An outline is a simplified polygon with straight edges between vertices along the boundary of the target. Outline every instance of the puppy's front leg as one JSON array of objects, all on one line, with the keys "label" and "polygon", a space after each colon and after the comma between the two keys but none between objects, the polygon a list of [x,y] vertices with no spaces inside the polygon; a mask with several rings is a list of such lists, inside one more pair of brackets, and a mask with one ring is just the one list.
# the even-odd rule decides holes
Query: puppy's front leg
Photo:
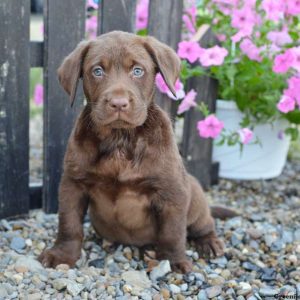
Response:
[{"label": "puppy's front leg", "polygon": [[159,214],[157,219],[158,223],[157,240],[157,251],[158,259],[166,259],[170,260],[172,267],[174,271],[180,271],[184,273],[190,272],[192,268],[192,264],[187,258],[185,253],[186,245],[186,234],[187,230],[186,223],[186,215],[182,207],[165,205],[165,207]]},{"label": "puppy's front leg", "polygon": [[78,185],[71,179],[64,175],[60,183],[59,198],[59,226],[57,238],[54,246],[50,249],[45,250],[39,257],[39,261],[46,267],[54,267],[59,264],[67,264],[70,266],[74,266],[76,262],[80,257],[83,238],[83,228],[82,223],[88,207],[88,198]]}]

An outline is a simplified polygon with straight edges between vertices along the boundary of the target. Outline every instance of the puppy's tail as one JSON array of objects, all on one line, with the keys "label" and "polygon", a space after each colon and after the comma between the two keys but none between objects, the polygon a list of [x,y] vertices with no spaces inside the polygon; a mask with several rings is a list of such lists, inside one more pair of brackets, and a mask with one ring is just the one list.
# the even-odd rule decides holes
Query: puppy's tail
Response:
[{"label": "puppy's tail", "polygon": [[235,211],[231,209],[225,207],[219,206],[211,206],[210,208],[212,216],[215,218],[217,218],[223,220],[235,217],[240,215]]}]

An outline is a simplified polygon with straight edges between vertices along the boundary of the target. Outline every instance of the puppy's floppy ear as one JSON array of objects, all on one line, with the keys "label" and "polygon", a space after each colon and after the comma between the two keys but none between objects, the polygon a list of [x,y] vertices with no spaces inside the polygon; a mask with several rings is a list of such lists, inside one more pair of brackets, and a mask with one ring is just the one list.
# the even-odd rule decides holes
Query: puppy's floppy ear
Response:
[{"label": "puppy's floppy ear", "polygon": [[65,91],[69,94],[70,98],[71,106],[73,106],[74,101],[76,94],[77,87],[79,79],[82,75],[82,69],[84,58],[87,53],[90,43],[87,41],[83,41],[66,57],[61,65],[57,71],[59,81]]},{"label": "puppy's floppy ear", "polygon": [[166,45],[160,42],[156,39],[152,37],[146,37],[144,45],[147,51],[151,56],[153,60],[156,65],[157,69],[161,74],[165,82],[172,93],[176,98],[176,92],[174,86],[175,82],[179,75],[181,65],[181,61],[173,49]]}]

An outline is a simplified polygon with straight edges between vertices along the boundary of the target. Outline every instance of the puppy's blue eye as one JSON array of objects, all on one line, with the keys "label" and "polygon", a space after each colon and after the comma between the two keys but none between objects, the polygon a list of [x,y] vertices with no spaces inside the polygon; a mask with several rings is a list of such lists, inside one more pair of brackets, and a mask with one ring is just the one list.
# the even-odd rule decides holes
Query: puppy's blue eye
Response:
[{"label": "puppy's blue eye", "polygon": [[96,67],[93,69],[93,73],[96,77],[100,77],[104,75],[104,71],[103,71],[102,67]]},{"label": "puppy's blue eye", "polygon": [[135,77],[139,77],[143,76],[144,72],[144,70],[140,67],[134,67],[133,70],[133,76]]}]

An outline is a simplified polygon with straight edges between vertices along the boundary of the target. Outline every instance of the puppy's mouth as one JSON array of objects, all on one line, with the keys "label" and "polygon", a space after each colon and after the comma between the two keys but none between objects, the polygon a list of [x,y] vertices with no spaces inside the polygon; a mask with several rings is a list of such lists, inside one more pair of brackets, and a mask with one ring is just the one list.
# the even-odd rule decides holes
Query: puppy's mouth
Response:
[{"label": "puppy's mouth", "polygon": [[105,121],[105,125],[114,128],[131,128],[136,127],[134,123],[132,122],[127,114],[128,113],[120,112],[115,112],[112,116]]}]

